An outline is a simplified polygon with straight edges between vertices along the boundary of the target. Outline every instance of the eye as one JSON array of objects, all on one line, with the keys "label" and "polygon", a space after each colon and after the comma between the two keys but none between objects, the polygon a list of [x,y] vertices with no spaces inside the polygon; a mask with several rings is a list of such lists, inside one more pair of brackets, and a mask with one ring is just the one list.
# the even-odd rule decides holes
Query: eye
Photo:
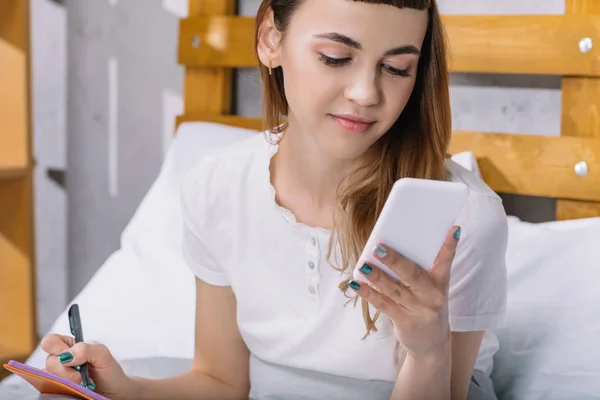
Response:
[{"label": "eye", "polygon": [[334,58],[327,56],[323,54],[319,54],[319,60],[325,64],[326,65],[335,67],[344,65],[351,61],[351,58]]},{"label": "eye", "polygon": [[405,77],[410,77],[411,75],[408,69],[400,70],[384,64],[383,67],[387,72],[394,76]]},{"label": "eye", "polygon": [[[339,67],[344,65],[351,61],[351,58],[335,58],[327,56],[324,54],[319,54],[319,60],[326,65],[334,67]],[[408,69],[403,70],[397,69],[385,64],[382,64],[382,68],[392,75],[402,77],[410,77],[411,75]]]}]

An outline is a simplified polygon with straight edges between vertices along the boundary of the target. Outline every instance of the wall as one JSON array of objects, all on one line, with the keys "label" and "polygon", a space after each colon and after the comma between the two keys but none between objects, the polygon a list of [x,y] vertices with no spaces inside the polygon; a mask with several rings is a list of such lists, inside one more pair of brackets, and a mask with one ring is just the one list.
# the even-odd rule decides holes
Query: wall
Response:
[{"label": "wall", "polygon": [[[38,331],[42,335],[70,300],[84,285],[111,252],[118,247],[120,233],[155,177],[172,134],[175,116],[181,112],[182,69],[176,64],[178,18],[188,13],[186,1],[136,0],[30,0],[32,15],[32,59],[34,152],[37,164],[35,174],[35,192]],[[66,190],[48,175],[48,169],[66,170]]]},{"label": "wall", "polygon": [[[50,244],[61,242],[64,232],[59,229],[54,238],[52,224],[60,228],[61,223],[50,218],[50,211],[64,209],[64,199],[57,199],[59,206],[45,205],[46,221],[38,220],[40,237],[38,246],[44,265],[39,289],[41,300],[53,293],[55,304],[39,304],[53,319],[60,305],[77,293],[107,257],[118,247],[120,233],[158,172],[165,147],[172,132],[173,117],[181,111],[182,70],[176,63],[178,17],[187,14],[187,0],[64,0],[66,11],[66,39],[68,54],[63,62],[63,50],[47,51],[36,62],[36,100],[41,110],[46,107],[46,117],[38,110],[34,124],[48,129],[36,128],[36,141],[49,140],[50,132],[55,132],[57,147],[61,146],[60,132],[64,131],[61,78],[67,68],[66,86],[68,95],[67,138],[68,257],[69,279],[65,284],[66,269],[61,246],[53,259]],[[454,75],[451,90],[455,129],[558,135],[560,126],[560,78],[554,77],[487,75]],[[440,0],[442,11],[451,14],[560,14],[564,12],[564,0]],[[260,115],[260,85],[255,70],[239,70],[236,105],[239,115],[254,116]],[[507,203],[518,216],[525,207],[528,220],[544,220],[553,216],[553,202],[543,199],[534,203],[508,198]],[[61,38],[62,20],[60,15],[53,22],[35,27],[34,38],[41,45]],[[259,0],[241,0],[238,12],[244,15],[253,15],[258,8]],[[55,164],[61,165],[60,150],[56,150]],[[32,0],[35,4],[48,6],[48,0]]]},{"label": "wall", "polygon": [[50,0],[31,0],[32,96],[33,144],[36,167],[34,173],[34,192],[36,239],[36,271],[38,331],[43,333],[67,304],[67,194],[63,187],[47,176],[48,169],[64,170],[66,166],[66,100],[67,76],[66,71],[67,55],[66,28],[67,24],[66,11],[63,7]]},{"label": "wall", "polygon": [[162,159],[167,137],[171,137],[175,115],[181,111],[182,72],[176,61],[178,18],[158,0],[67,0],[69,67],[68,98],[69,119],[68,128],[68,163],[69,289],[70,295],[76,294],[106,258],[119,244],[119,235],[157,174]]}]

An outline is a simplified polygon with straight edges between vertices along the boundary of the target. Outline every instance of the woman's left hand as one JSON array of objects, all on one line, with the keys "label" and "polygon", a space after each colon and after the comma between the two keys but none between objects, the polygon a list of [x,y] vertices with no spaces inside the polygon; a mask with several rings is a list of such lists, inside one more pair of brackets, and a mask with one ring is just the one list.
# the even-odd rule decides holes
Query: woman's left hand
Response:
[{"label": "woman's left hand", "polygon": [[351,282],[350,287],[392,321],[395,335],[404,349],[415,359],[421,360],[436,359],[441,353],[448,354],[450,350],[450,333],[448,309],[448,296],[451,268],[460,234],[460,228],[454,226],[448,233],[434,264],[428,271],[421,268],[383,244],[377,246],[373,253],[375,257],[399,276],[403,282],[399,281],[373,265],[366,264],[361,268],[361,272],[372,286],[364,282]]}]

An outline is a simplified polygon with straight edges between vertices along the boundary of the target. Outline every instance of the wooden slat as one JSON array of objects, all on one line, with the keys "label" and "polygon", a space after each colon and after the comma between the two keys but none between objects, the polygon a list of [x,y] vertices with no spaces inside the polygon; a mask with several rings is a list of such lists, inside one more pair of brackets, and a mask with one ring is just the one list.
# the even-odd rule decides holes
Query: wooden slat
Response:
[{"label": "wooden slat", "polygon": [[557,203],[557,220],[567,220],[587,218],[598,217],[600,216],[600,203],[596,202],[589,202],[577,200],[559,200]]},{"label": "wooden slat", "polygon": [[215,69],[195,67],[196,68],[188,68],[185,75],[185,104],[184,108],[186,113],[208,112],[211,113],[229,113],[231,109],[232,71],[224,69]]},{"label": "wooden slat", "polygon": [[248,118],[231,115],[205,114],[187,114],[177,117],[177,125],[188,122],[209,122],[222,124],[237,127],[248,129],[253,129],[259,131],[262,129],[262,121],[258,118]]},{"label": "wooden slat", "polygon": [[[450,150],[452,154],[464,151],[472,151],[478,159],[479,165],[485,180],[495,191],[506,193],[594,201],[600,202],[600,139],[568,137],[556,137],[532,135],[514,135],[498,133],[486,133],[462,131],[454,132]],[[217,123],[259,131],[261,127],[261,119],[223,115],[198,114],[181,116],[177,123],[201,121]],[[581,160],[587,161],[590,171],[586,177],[580,177],[575,174],[574,165]]]},{"label": "wooden slat", "polygon": [[26,176],[29,170],[26,166],[10,166],[0,165],[0,180],[18,178]]},{"label": "wooden slat", "polygon": [[589,53],[582,53],[579,49],[579,41],[585,36],[600,41],[600,17],[548,15],[541,16],[531,15],[513,15],[503,16],[493,15],[491,16],[449,16],[445,18],[453,61],[451,70],[466,73],[473,72],[564,75],[583,75],[596,76],[600,75],[600,50],[595,46]]},{"label": "wooden slat", "polygon": [[[28,131],[27,108],[27,96],[28,74],[27,54],[22,48],[0,38],[0,163],[9,166],[25,166],[28,162],[27,148],[25,139]],[[0,15],[2,15],[4,5],[0,5]],[[5,36],[18,37],[16,34],[11,36],[4,32]],[[17,0],[12,0],[8,4],[15,3]]]},{"label": "wooden slat", "polygon": [[596,14],[600,13],[600,3],[596,0],[565,0],[565,10],[567,14]]},{"label": "wooden slat", "polygon": [[[532,135],[516,135],[467,132],[454,132],[450,151],[453,154],[464,151],[470,151],[475,154],[484,179],[491,188],[498,192],[536,196],[595,201],[600,201],[600,140],[591,138],[555,137]],[[587,162],[590,170],[588,175],[584,177],[577,176],[574,170],[575,164],[583,160]]]},{"label": "wooden slat", "polygon": [[[561,132],[562,136],[593,137],[600,138],[600,78],[594,77],[563,77],[562,82],[562,111]],[[557,219],[562,220],[600,216],[600,204],[562,200],[557,202]],[[566,0],[566,13],[570,15],[593,15],[597,18],[600,14],[600,0]],[[600,44],[600,40],[594,40],[595,48]]]},{"label": "wooden slat", "polygon": [[[600,46],[595,45],[590,53],[582,53],[579,49],[579,40],[584,37],[590,37],[600,43],[600,17],[575,15],[569,16],[554,15],[540,16],[452,16],[443,16],[452,52],[451,70],[456,72],[515,73],[600,76]],[[254,17],[191,17],[181,21],[179,62],[187,66],[238,67],[257,67],[254,45]],[[192,45],[194,36],[200,38],[200,45],[196,48]]]},{"label": "wooden slat", "polygon": [[35,298],[33,264],[34,266],[33,249],[33,230],[31,184],[31,175],[25,179],[7,180],[0,180],[0,299],[2,306],[0,310],[0,342],[5,346],[21,353],[28,353],[32,351],[37,340],[37,336],[35,328]]},{"label": "wooden slat", "polygon": [[[186,68],[185,79],[184,101],[186,113],[202,113],[206,112],[215,113],[228,113],[231,109],[231,85],[232,71],[228,69],[220,69],[216,70],[198,65],[195,68]],[[231,15],[235,10],[235,0],[190,0],[189,7],[189,12],[190,18],[213,16]],[[191,42],[184,42],[183,27],[185,20],[182,20],[180,28],[180,43],[179,47],[192,46]]]},{"label": "wooden slat", "polygon": [[205,15],[209,15],[232,14],[235,12],[235,1],[211,0],[189,0],[188,6],[189,16]]},{"label": "wooden slat", "polygon": [[561,134],[569,136],[590,137],[600,137],[600,78],[592,77],[566,77],[562,79],[562,107]]},{"label": "wooden slat", "polygon": [[[251,17],[222,17],[198,17],[181,20],[179,55],[179,63],[189,66],[205,66],[220,67],[224,66],[233,68],[238,67],[256,67],[258,64],[255,53],[254,40],[255,19]],[[201,38],[199,47],[193,47],[194,37]]]},{"label": "wooden slat", "polygon": [[0,8],[0,40],[21,51],[27,51],[28,47],[27,41],[28,39],[28,33],[22,30],[21,22],[26,18],[28,18],[27,11],[28,13],[27,5],[21,0],[2,0]]}]

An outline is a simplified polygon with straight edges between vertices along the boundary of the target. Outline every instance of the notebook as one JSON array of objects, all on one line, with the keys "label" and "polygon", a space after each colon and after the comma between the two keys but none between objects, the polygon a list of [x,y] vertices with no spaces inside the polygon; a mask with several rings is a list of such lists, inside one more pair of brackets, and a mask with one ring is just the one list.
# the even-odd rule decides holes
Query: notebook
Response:
[{"label": "notebook", "polygon": [[18,375],[30,384],[42,394],[57,394],[73,396],[80,399],[91,400],[111,400],[82,386],[63,378],[48,372],[12,360],[4,364],[4,368]]}]

